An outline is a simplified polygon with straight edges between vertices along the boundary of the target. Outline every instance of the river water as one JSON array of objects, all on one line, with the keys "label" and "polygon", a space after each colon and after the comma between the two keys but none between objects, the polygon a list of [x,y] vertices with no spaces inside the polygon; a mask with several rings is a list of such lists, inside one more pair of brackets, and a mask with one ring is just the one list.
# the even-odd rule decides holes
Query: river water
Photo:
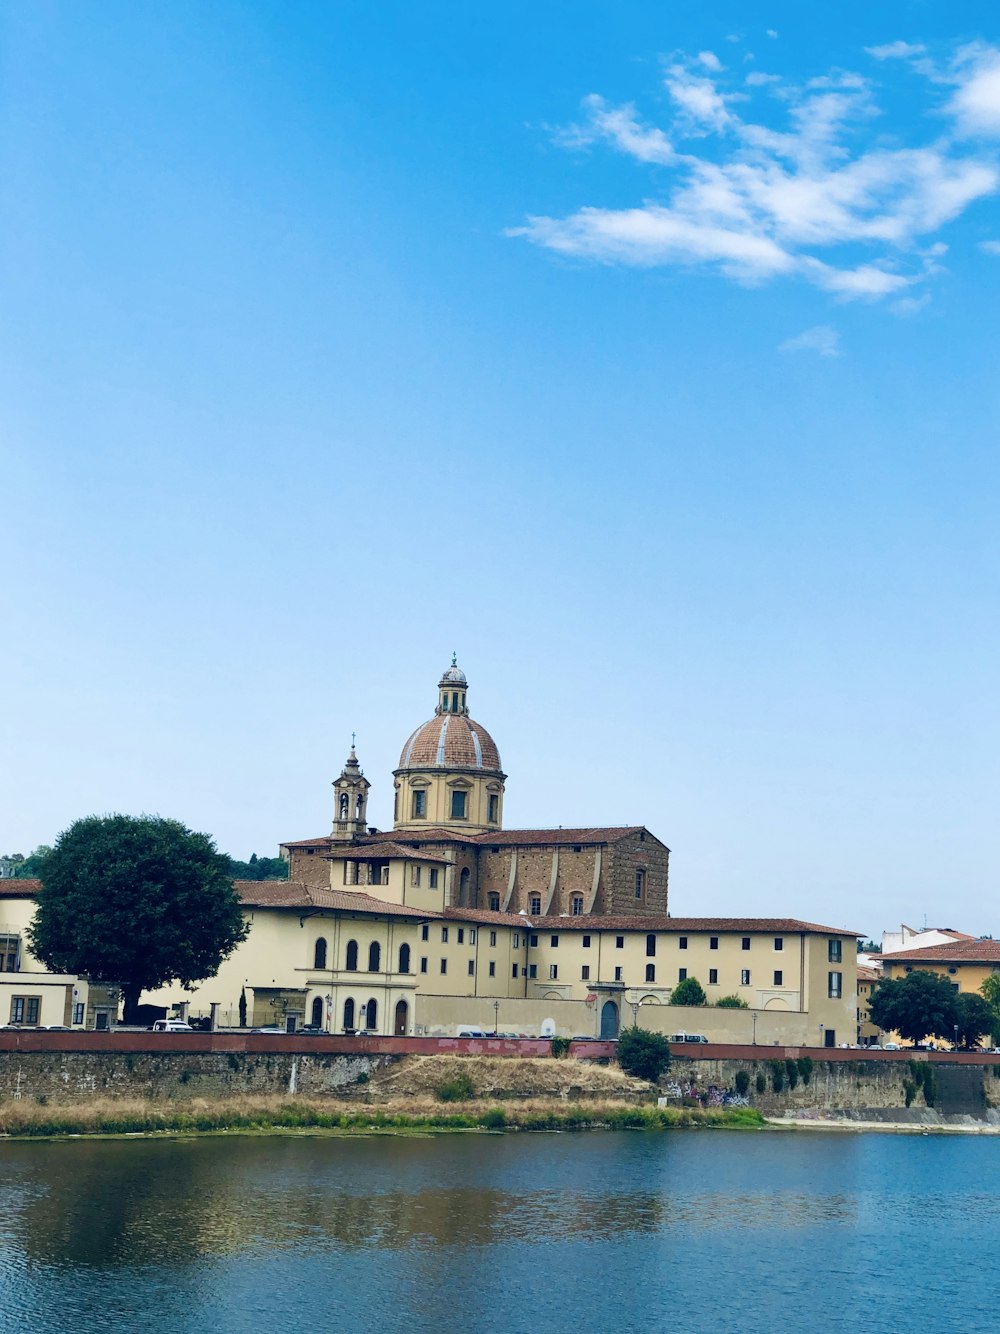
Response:
[{"label": "river water", "polygon": [[661,1132],[441,1136],[437,1138],[218,1137],[184,1140],[84,1141],[0,1144],[0,1329],[35,1334],[99,1331],[103,1334],[277,1334],[325,1331],[501,1332],[706,1331],[783,1334],[793,1331],[994,1331],[1000,1324],[1000,1302],[992,1280],[1000,1262],[1000,1142],[993,1138],[802,1133],[675,1131]]}]

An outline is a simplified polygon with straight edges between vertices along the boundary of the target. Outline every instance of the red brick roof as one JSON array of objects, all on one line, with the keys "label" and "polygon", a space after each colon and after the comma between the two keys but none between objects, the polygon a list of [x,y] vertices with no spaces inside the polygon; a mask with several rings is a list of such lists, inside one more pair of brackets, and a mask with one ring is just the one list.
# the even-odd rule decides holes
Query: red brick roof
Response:
[{"label": "red brick roof", "polygon": [[451,864],[448,859],[429,854],[394,842],[385,841],[380,842],[353,844],[337,844],[325,854],[328,860],[358,860],[400,858],[447,865]]},{"label": "red brick roof", "polygon": [[451,842],[474,846],[497,846],[503,848],[519,846],[561,846],[569,844],[593,845],[614,843],[643,832],[651,843],[664,846],[645,826],[522,829],[499,830],[473,834],[437,827],[409,826],[388,832],[363,837],[352,844],[344,844],[326,836],[281,843],[280,847],[291,849],[340,849],[350,846],[361,848],[372,842],[392,841],[404,846],[411,842],[426,844]]},{"label": "red brick roof", "polygon": [[916,963],[925,962],[1000,962],[1000,940],[988,939],[963,939],[949,943],[907,950],[905,949],[871,956],[889,965],[911,961]]},{"label": "red brick roof", "polygon": [[475,840],[478,844],[518,846],[541,844],[587,844],[591,845],[617,842],[627,837],[637,835],[644,830],[644,825],[643,826],[611,827],[536,829],[510,829],[476,835]]},{"label": "red brick roof", "polygon": [[5,877],[0,880],[0,898],[33,898],[41,888],[41,881],[36,878],[26,878],[18,879]]},{"label": "red brick roof", "polygon": [[483,726],[462,713],[441,713],[423,724],[413,732],[404,745],[399,762],[399,770],[428,769],[461,769],[487,773],[501,774],[501,762],[495,742]]},{"label": "red brick roof", "polygon": [[854,937],[860,934],[846,929],[830,927],[789,918],[685,918],[661,916],[602,916],[596,915],[527,917],[534,928],[548,930],[598,931],[602,930],[689,933],[750,934],[818,934],[831,936]]},{"label": "red brick roof", "polygon": [[365,893],[313,887],[298,882],[280,881],[235,881],[234,886],[244,907],[307,909],[329,909],[358,914],[403,917],[418,920],[441,917],[441,913],[412,908],[386,901]]},{"label": "red brick roof", "polygon": [[857,970],[857,975],[858,981],[868,981],[873,982],[881,980],[882,975],[878,970],[862,965],[858,965]]}]

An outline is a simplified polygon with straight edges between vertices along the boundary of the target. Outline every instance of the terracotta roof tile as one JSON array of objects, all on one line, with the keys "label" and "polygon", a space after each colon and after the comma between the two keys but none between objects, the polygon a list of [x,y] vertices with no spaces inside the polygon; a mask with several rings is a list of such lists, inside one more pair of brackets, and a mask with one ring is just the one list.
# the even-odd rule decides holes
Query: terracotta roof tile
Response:
[{"label": "terracotta roof tile", "polygon": [[235,881],[234,886],[244,906],[301,909],[324,908],[359,914],[404,917],[416,920],[440,917],[438,912],[424,911],[385,901],[366,893],[313,887],[299,882],[277,881]]},{"label": "terracotta roof tile", "polygon": [[501,763],[496,744],[484,727],[463,713],[440,713],[417,728],[404,744],[399,763],[399,770],[427,769],[463,769],[486,773],[501,774]]},{"label": "terracotta roof tile", "polygon": [[19,898],[34,898],[41,888],[41,881],[36,878],[6,878],[0,879],[0,898],[14,899]]},{"label": "terracotta roof tile", "polygon": [[697,932],[728,934],[817,934],[833,936],[852,937],[859,933],[841,928],[830,927],[788,918],[699,918],[619,916],[602,916],[596,915],[528,917],[533,927],[546,930],[559,930],[594,931],[601,930],[658,932],[669,931],[674,933]]},{"label": "terracotta roof tile", "polygon": [[402,858],[446,865],[450,865],[449,860],[394,842],[385,841],[368,843],[337,844],[324,855],[330,860],[356,860]]},{"label": "terracotta roof tile", "polygon": [[[518,846],[540,844],[587,844],[591,845],[616,842],[644,831],[645,826],[628,826],[624,827],[606,827],[535,829],[510,829],[483,833],[475,836],[475,842],[481,845]],[[655,842],[660,842],[646,830],[647,835]]]},{"label": "terracotta roof tile", "polygon": [[1000,961],[1000,941],[989,938],[957,940],[951,943],[873,955],[872,957],[880,960],[887,964],[895,964],[908,961],[919,962],[992,962]]}]

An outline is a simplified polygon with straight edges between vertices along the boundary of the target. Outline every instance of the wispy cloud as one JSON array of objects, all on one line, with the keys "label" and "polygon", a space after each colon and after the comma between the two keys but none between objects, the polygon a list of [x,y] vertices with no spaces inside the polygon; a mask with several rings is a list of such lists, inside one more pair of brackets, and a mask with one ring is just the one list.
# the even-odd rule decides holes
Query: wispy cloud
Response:
[{"label": "wispy cloud", "polygon": [[[977,200],[997,192],[1000,176],[993,146],[968,141],[969,137],[1000,136],[1000,50],[979,45],[954,51],[944,76],[926,84],[937,101],[934,121],[922,115],[915,122],[934,136],[910,146],[885,136],[872,82],[854,71],[835,69],[797,85],[771,75],[729,76],[711,53],[669,59],[662,77],[670,111],[664,124],[649,123],[631,102],[615,106],[596,94],[584,99],[582,121],[559,135],[566,146],[605,145],[638,163],[668,169],[651,198],[615,209],[591,202],[562,217],[534,216],[509,232],[553,251],[603,263],[634,265],[697,265],[750,285],[788,276],[804,280],[840,299],[897,300],[909,289],[938,270],[935,235]],[[898,41],[869,51],[878,59],[909,59],[915,68],[923,61],[923,47]],[[768,115],[750,115],[754,97],[765,99]]]},{"label": "wispy cloud", "polygon": [[979,248],[984,252],[991,255],[1000,255],[1000,240],[986,240],[979,243]]},{"label": "wispy cloud", "polygon": [[780,344],[779,350],[786,353],[802,351],[813,351],[824,357],[836,357],[841,355],[838,330],[828,325],[819,325],[808,329]]}]

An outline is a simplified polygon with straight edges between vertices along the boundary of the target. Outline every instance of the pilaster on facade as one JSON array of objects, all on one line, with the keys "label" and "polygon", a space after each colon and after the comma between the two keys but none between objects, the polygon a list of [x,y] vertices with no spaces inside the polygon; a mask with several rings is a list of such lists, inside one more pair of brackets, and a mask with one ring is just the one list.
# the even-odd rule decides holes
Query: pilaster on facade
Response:
[{"label": "pilaster on facade", "polygon": [[547,916],[551,914],[557,886],[559,867],[559,849],[557,845],[552,851],[550,880],[546,899],[544,903],[542,915]]},{"label": "pilaster on facade", "polygon": [[506,894],[502,904],[502,909],[505,913],[511,910],[511,904],[516,888],[517,878],[518,850],[515,845],[511,851],[511,856],[510,869]]},{"label": "pilaster on facade", "polygon": [[596,905],[600,887],[602,867],[602,858],[603,848],[598,844],[595,849],[592,885],[588,900],[585,907],[585,911],[588,915],[593,913]]}]

